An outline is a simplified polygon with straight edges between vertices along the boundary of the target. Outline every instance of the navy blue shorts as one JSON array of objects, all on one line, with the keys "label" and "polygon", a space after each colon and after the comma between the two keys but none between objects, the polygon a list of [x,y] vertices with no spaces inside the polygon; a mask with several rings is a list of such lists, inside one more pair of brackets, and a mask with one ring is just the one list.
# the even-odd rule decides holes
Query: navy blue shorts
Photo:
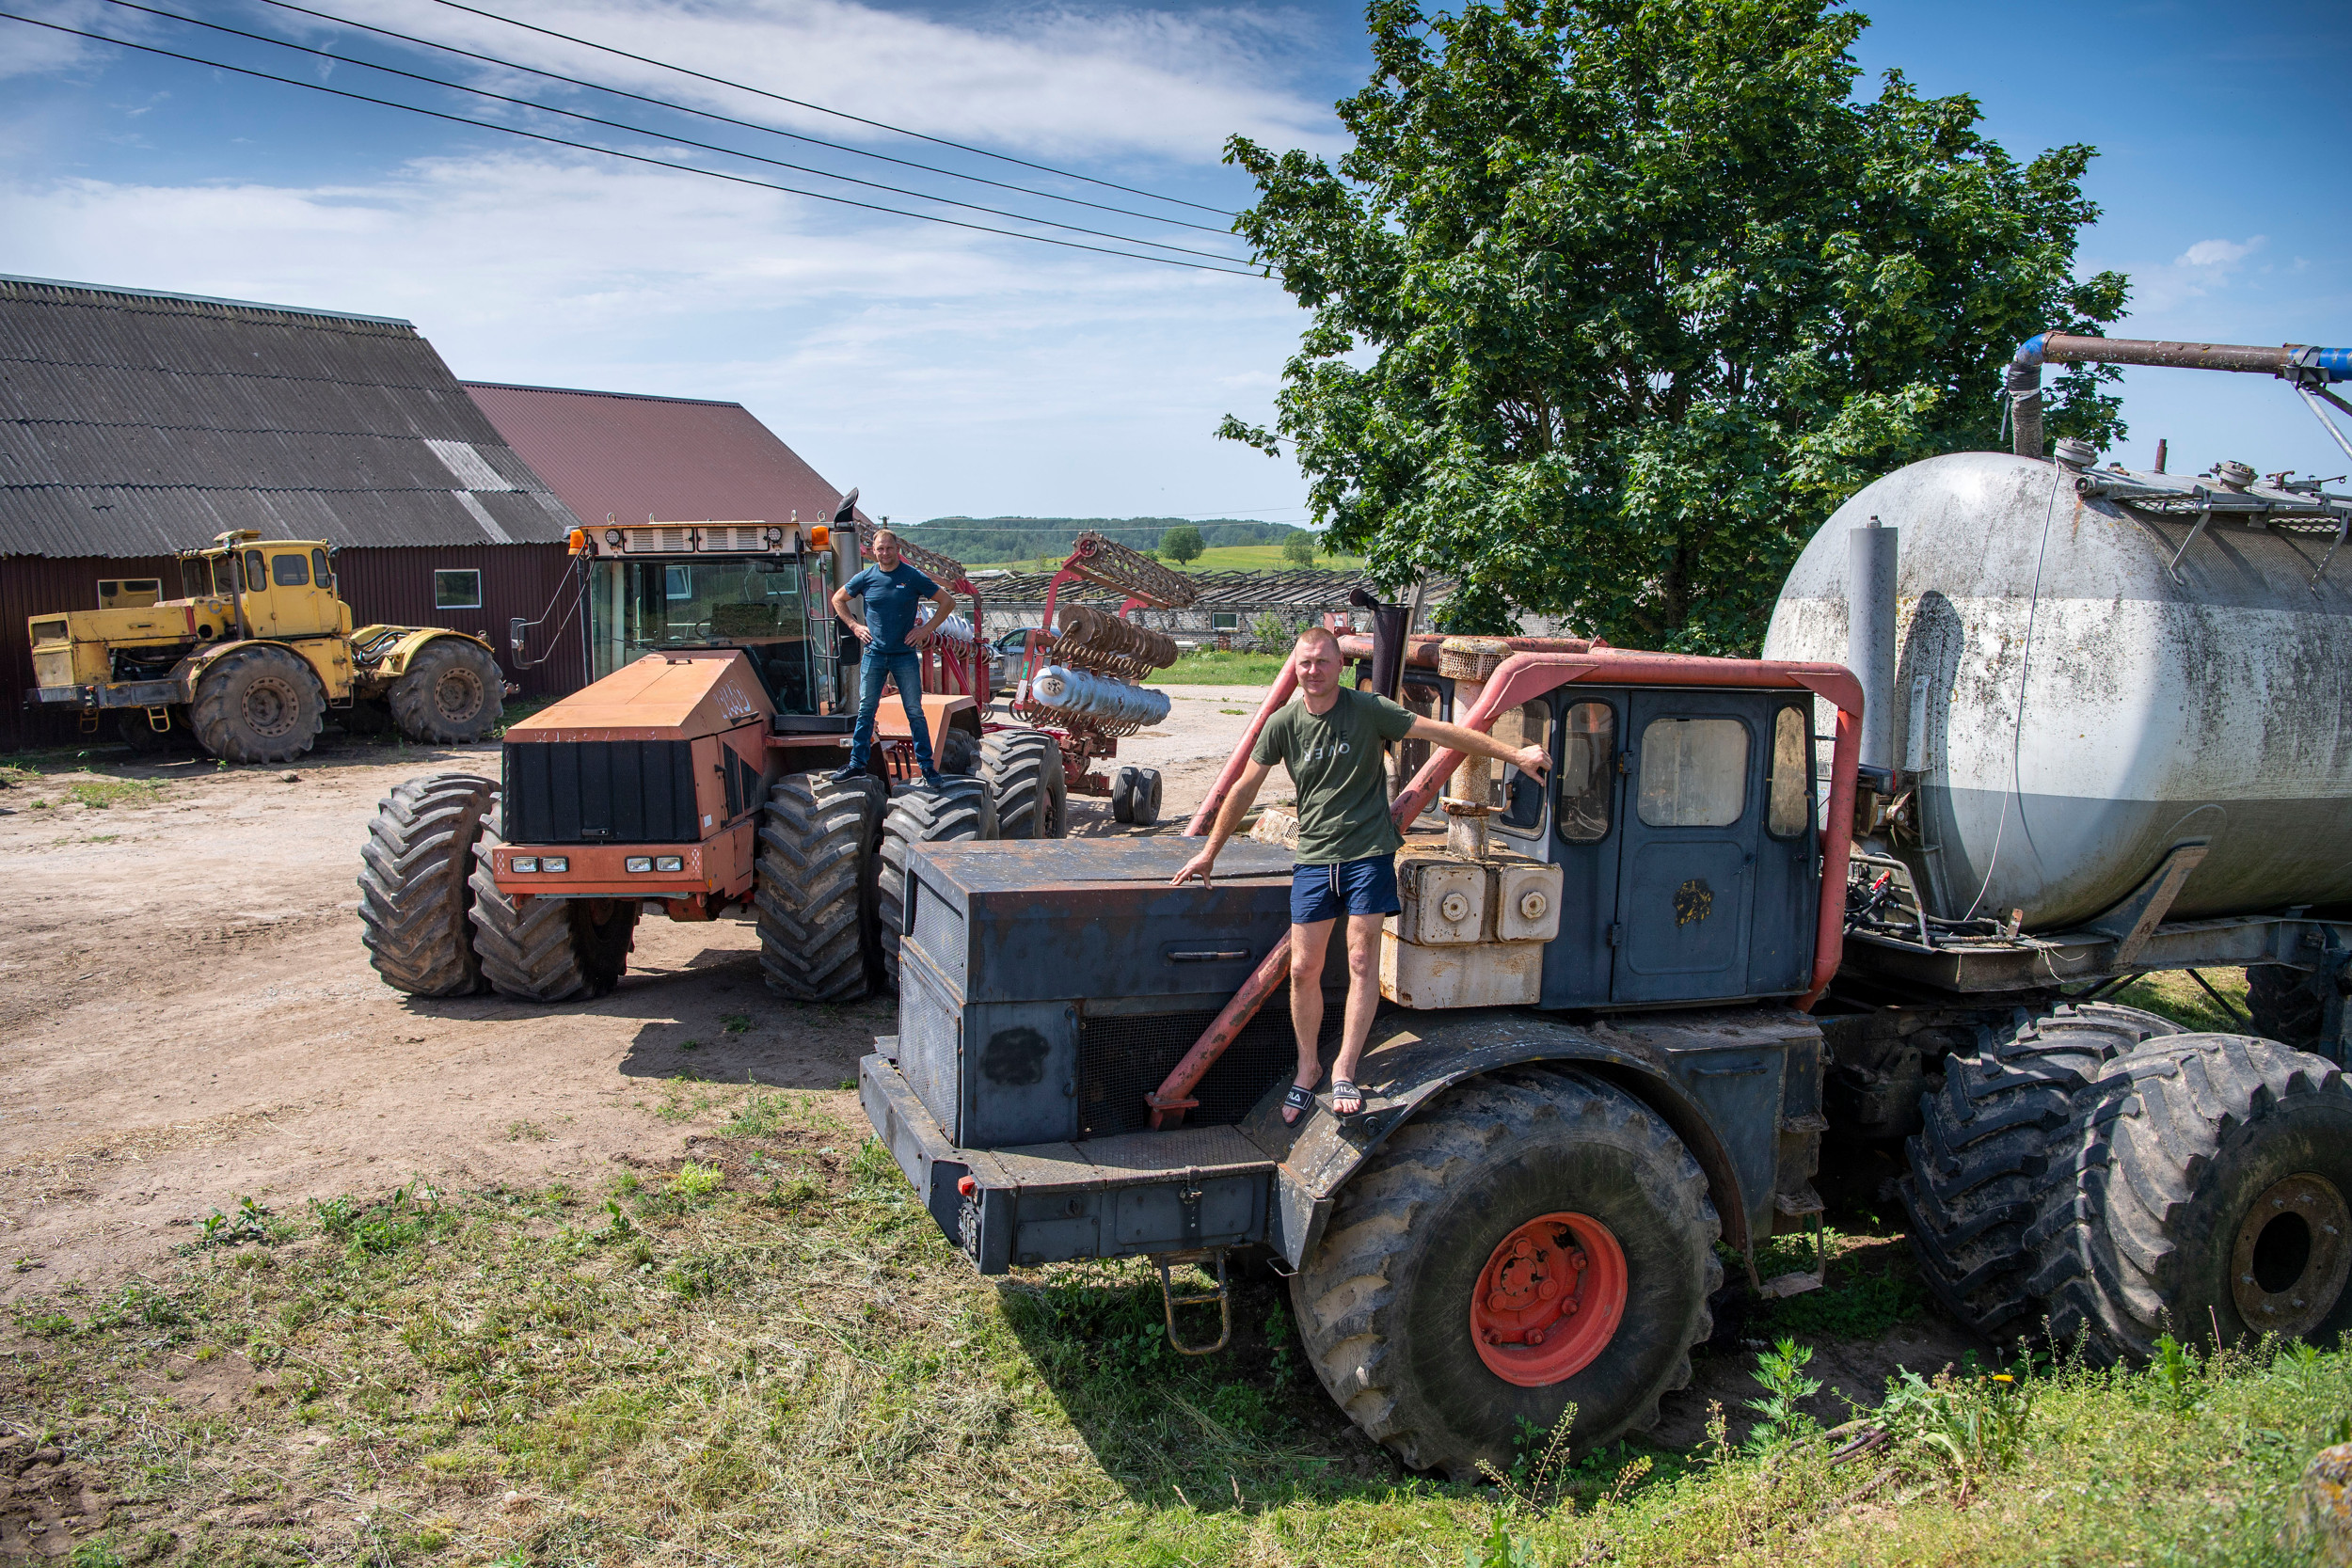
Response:
[{"label": "navy blue shorts", "polygon": [[1292,924],[1302,925],[1334,920],[1342,914],[1387,915],[1401,912],[1393,853],[1343,863],[1295,866],[1291,901]]}]

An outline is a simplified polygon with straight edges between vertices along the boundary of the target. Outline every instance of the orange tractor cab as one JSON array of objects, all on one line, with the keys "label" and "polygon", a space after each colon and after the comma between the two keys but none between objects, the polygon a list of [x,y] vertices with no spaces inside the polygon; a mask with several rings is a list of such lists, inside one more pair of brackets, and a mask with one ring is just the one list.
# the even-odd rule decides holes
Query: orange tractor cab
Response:
[{"label": "orange tractor cab", "polygon": [[[591,685],[507,729],[499,779],[448,772],[405,783],[382,802],[363,855],[361,913],[373,963],[389,984],[411,994],[448,995],[487,990],[549,1002],[608,992],[625,970],[635,923],[647,909],[687,921],[735,913],[756,921],[770,987],[795,1000],[845,1001],[895,979],[906,852],[916,842],[1057,834],[1055,814],[1040,813],[1061,771],[1051,738],[1029,729],[982,726],[990,651],[957,616],[925,655],[923,704],[946,784],[936,791],[908,784],[912,742],[898,703],[886,696],[869,776],[834,781],[851,741],[856,673],[828,599],[857,565],[858,529],[852,490],[833,522],[652,522],[574,532],[573,552],[588,635]],[[979,605],[961,564],[933,552],[909,552],[922,569]]]}]

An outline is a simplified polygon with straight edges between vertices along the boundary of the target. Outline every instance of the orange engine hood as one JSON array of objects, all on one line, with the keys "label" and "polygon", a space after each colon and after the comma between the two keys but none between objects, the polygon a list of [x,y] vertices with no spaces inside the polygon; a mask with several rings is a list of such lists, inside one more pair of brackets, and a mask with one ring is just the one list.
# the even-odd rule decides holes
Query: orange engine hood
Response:
[{"label": "orange engine hood", "polygon": [[745,657],[734,648],[653,652],[506,729],[508,742],[680,739],[718,734],[755,718],[772,717],[773,706]]}]

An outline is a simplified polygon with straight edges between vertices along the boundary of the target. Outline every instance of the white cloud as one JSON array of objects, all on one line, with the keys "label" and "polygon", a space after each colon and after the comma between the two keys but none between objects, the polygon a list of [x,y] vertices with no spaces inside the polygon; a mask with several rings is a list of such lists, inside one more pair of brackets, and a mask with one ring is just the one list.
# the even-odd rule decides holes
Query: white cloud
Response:
[{"label": "white cloud", "polygon": [[2177,266],[2199,268],[2227,268],[2253,254],[2266,244],[2266,236],[2257,235],[2241,242],[2218,238],[2203,240],[2190,245],[2173,263]]}]

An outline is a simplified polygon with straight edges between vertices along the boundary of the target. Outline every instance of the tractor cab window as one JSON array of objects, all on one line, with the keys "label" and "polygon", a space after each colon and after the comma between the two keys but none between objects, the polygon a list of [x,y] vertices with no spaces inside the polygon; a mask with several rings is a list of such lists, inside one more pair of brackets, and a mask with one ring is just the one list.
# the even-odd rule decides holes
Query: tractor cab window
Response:
[{"label": "tractor cab window", "polygon": [[1569,844],[1594,844],[1607,837],[1610,832],[1616,753],[1614,711],[1608,703],[1587,702],[1569,704],[1563,718],[1558,779],[1558,833]]},{"label": "tractor cab window", "polygon": [[[1502,813],[1499,820],[1503,828],[1530,833],[1542,830],[1545,786],[1511,764],[1496,761],[1491,766],[1500,772]],[[1499,717],[1491,731],[1498,739],[1518,747],[1533,745],[1550,751],[1551,710],[1548,700],[1526,704]]]},{"label": "tractor cab window", "polygon": [[1775,714],[1767,790],[1767,831],[1775,837],[1788,838],[1803,832],[1808,824],[1809,768],[1807,727],[1804,713],[1797,707],[1784,706]]},{"label": "tractor cab window", "polygon": [[267,586],[268,580],[265,569],[263,553],[258,550],[247,550],[245,556],[245,589],[248,592],[260,592]]},{"label": "tractor cab window", "polygon": [[332,587],[333,576],[328,552],[323,549],[312,549],[310,553],[313,577],[316,585],[323,588]]},{"label": "tractor cab window", "polygon": [[1638,809],[1642,823],[1653,827],[1724,827],[1740,820],[1744,810],[1749,746],[1748,727],[1739,720],[1724,718],[1666,718],[1654,721],[1644,730],[1641,748]]},{"label": "tractor cab window", "polygon": [[309,562],[307,556],[299,552],[275,553],[270,559],[272,582],[277,586],[294,587],[308,586],[310,582]]},{"label": "tractor cab window", "polygon": [[652,652],[669,648],[731,646],[744,649],[779,713],[806,714],[816,712],[816,673],[809,583],[798,560],[762,557],[708,557],[683,561],[598,560],[591,572],[589,616],[595,677],[600,677]]}]

